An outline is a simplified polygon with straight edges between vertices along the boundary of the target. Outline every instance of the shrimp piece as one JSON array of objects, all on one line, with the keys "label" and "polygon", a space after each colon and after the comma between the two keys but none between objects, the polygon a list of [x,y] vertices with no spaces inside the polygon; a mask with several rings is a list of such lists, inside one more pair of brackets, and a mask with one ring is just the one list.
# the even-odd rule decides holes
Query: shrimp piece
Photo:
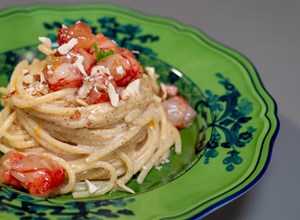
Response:
[{"label": "shrimp piece", "polygon": [[106,37],[102,34],[101,33],[96,35],[96,40],[95,42],[98,48],[99,49],[110,50],[117,51],[118,49],[118,45],[112,40]]},{"label": "shrimp piece", "polygon": [[59,29],[58,35],[57,38],[58,44],[61,45],[67,43],[73,38],[77,38],[78,42],[73,49],[77,50],[81,48],[86,50],[90,49],[95,42],[96,42],[96,38],[94,34],[92,32],[91,28],[86,24],[84,22],[78,21],[73,25],[68,28],[63,28]]},{"label": "shrimp piece", "polygon": [[83,49],[79,49],[78,51],[80,55],[84,57],[83,63],[82,64],[85,70],[89,75],[90,73],[91,67],[95,64],[96,60],[95,56],[94,54],[90,54],[90,53]]},{"label": "shrimp piece", "polygon": [[92,89],[91,89],[90,93],[88,95],[88,103],[91,104],[96,104],[100,103],[107,102],[110,100],[108,95],[107,91],[100,90],[99,88],[95,87]]},{"label": "shrimp piece", "polygon": [[83,81],[83,77],[79,70],[73,64],[69,63],[63,63],[56,67],[53,71],[52,69],[48,70],[46,68],[43,72],[46,80],[50,89],[54,91],[56,91],[67,88],[78,88],[82,85]]},{"label": "shrimp piece", "polygon": [[46,198],[53,197],[59,194],[61,186],[63,185],[65,177],[65,172],[63,168],[58,164],[48,159],[39,156],[35,154],[31,154],[25,155],[16,151],[11,150],[2,157],[0,161],[0,181],[7,184],[11,185],[17,188],[23,188],[29,191],[30,194]]},{"label": "shrimp piece", "polygon": [[112,78],[107,75],[102,73],[100,74],[96,74],[96,75],[91,77],[90,81],[93,83],[93,87],[90,91],[88,95],[87,100],[89,104],[96,104],[100,103],[107,102],[110,100],[108,93],[108,86],[110,82],[114,87],[116,87],[115,82],[109,78]]},{"label": "shrimp piece", "polygon": [[167,116],[170,122],[179,129],[185,128],[190,126],[193,122],[196,116],[196,111],[193,109],[191,107],[185,99],[181,96],[175,96],[170,98],[163,102],[163,107],[167,114]]},{"label": "shrimp piece", "polygon": [[0,181],[6,184],[11,185],[15,187],[20,189],[23,188],[23,187],[20,181],[13,176],[11,175],[10,171],[13,164],[18,162],[25,157],[23,154],[11,150],[2,156],[0,160]]},{"label": "shrimp piece", "polygon": [[130,50],[129,50],[125,48],[119,48],[115,54],[110,56],[107,58],[98,62],[98,64],[106,67],[109,68],[111,74],[117,86],[122,87],[126,87],[128,84],[141,76],[143,72],[143,69]]}]

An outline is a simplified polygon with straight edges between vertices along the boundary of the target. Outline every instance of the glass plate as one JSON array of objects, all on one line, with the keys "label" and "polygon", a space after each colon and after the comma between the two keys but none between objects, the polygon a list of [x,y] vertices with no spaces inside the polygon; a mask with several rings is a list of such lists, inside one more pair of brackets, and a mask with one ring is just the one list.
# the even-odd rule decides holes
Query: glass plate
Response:
[{"label": "glass plate", "polygon": [[183,95],[198,112],[197,120],[190,128],[181,131],[183,142],[183,153],[178,156],[171,153],[170,163],[162,166],[161,170],[153,169],[142,185],[137,185],[134,178],[127,184],[137,192],[133,195],[122,192],[116,192],[103,196],[74,200],[69,194],[51,199],[38,198],[4,185],[0,186],[0,218],[18,217],[22,219],[108,219],[112,218],[131,219],[182,219],[202,217],[246,192],[262,177],[269,163],[273,144],[279,129],[276,104],[264,88],[255,69],[247,59],[238,53],[215,42],[196,29],[182,25],[172,20],[145,15],[125,8],[103,4],[96,5],[54,6],[40,5],[24,8],[13,8],[0,12],[1,39],[0,44],[0,82],[2,87],[7,84],[14,66],[22,59],[32,60],[35,56],[42,58],[36,48],[39,36],[47,36],[56,41],[56,31],[63,24],[70,25],[78,20],[84,21],[90,25],[94,32],[101,32],[113,39],[121,46],[140,52],[138,56],[141,63],[146,66],[154,66],[161,75],[160,80],[177,85]]}]

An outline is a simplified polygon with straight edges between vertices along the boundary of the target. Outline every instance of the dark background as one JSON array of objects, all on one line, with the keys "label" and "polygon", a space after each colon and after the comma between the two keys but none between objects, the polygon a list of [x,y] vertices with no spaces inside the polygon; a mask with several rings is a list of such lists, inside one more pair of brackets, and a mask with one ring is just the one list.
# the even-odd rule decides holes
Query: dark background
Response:
[{"label": "dark background", "polygon": [[92,1],[76,0],[12,0],[8,1],[0,0],[0,9],[16,6],[30,5],[35,3],[60,4],[97,3],[105,2],[125,6],[147,14],[170,18],[199,29],[215,40],[240,52],[251,60],[258,71],[264,85],[277,102],[279,118],[281,122],[281,128],[274,146],[272,160],[266,173],[256,186],[243,196],[204,218],[208,220],[220,219],[243,220],[266,220],[299,219],[298,215],[300,192],[300,174],[299,167],[300,147],[298,141],[300,137],[300,61],[300,48],[299,44],[300,36],[300,0],[294,0],[226,0],[153,0],[149,1],[133,0]]}]

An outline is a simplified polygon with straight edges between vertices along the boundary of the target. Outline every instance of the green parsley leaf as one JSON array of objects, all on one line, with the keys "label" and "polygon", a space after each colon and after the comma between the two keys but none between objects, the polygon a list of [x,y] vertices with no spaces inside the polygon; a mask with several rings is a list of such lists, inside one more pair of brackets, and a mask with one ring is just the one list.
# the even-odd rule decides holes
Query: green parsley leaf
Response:
[{"label": "green parsley leaf", "polygon": [[96,58],[96,62],[98,62],[102,60],[103,60],[116,53],[112,50],[106,51],[102,49],[98,50],[98,48],[96,44],[93,44],[93,47],[95,52]]}]

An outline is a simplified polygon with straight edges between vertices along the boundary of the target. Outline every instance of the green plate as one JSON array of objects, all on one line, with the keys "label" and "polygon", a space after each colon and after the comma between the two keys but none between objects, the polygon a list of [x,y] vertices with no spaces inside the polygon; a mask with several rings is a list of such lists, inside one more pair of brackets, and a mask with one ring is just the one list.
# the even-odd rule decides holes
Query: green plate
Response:
[{"label": "green plate", "polygon": [[161,75],[160,80],[177,85],[181,93],[198,113],[197,120],[190,128],[181,131],[183,142],[183,153],[178,156],[171,153],[170,163],[164,165],[160,171],[155,169],[151,172],[142,185],[136,184],[135,177],[127,184],[137,192],[133,195],[122,192],[116,192],[103,196],[77,200],[68,195],[60,196],[53,199],[42,199],[3,185],[0,188],[0,218],[41,219],[108,219],[112,218],[131,219],[177,219],[200,218],[245,193],[262,177],[270,161],[272,146],[279,129],[279,122],[276,115],[276,104],[264,88],[255,69],[247,59],[238,53],[215,42],[197,30],[167,19],[144,15],[137,12],[115,6],[98,4],[98,5],[55,6],[40,5],[24,8],[13,8],[0,12],[0,81],[2,86],[7,84],[14,66],[22,59],[32,60],[34,56],[41,57],[36,48],[38,36],[48,36],[55,42],[57,29],[63,24],[70,25],[78,20],[83,20],[91,26],[94,32],[101,32],[113,39],[121,46],[140,51],[139,60],[144,66],[154,66]]}]

